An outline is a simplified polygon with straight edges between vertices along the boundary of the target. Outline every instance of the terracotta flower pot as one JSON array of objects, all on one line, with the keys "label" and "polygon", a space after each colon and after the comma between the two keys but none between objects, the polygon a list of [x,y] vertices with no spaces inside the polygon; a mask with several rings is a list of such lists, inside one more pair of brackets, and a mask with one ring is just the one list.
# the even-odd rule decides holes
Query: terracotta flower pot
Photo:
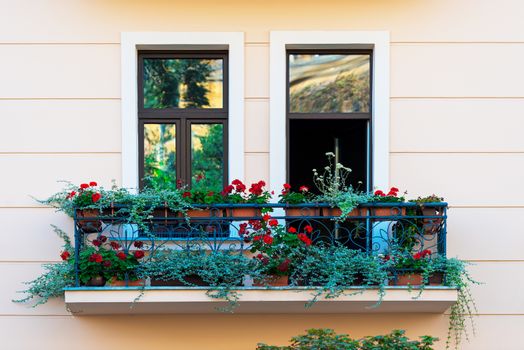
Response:
[{"label": "terracotta flower pot", "polygon": [[243,207],[241,208],[232,208],[230,211],[230,215],[233,217],[243,217],[248,218],[253,217],[257,217],[261,216],[261,212],[260,208],[252,207]]},{"label": "terracotta flower pot", "polygon": [[318,207],[301,207],[297,208],[285,208],[286,216],[293,217],[314,216],[318,216],[322,215],[320,213],[321,209]]},{"label": "terracotta flower pot", "polygon": [[443,285],[444,281],[444,274],[441,272],[437,272],[429,276],[429,285],[434,286],[438,286]]},{"label": "terracotta flower pot", "polygon": [[186,213],[186,215],[190,218],[215,217],[223,217],[223,211],[220,209],[188,209]]},{"label": "terracotta flower pot", "polygon": [[209,284],[204,281],[200,276],[196,275],[189,275],[184,278],[184,280],[167,280],[151,279],[151,286],[176,286],[180,287],[185,286],[208,286]]},{"label": "terracotta flower pot", "polygon": [[264,280],[254,280],[253,282],[253,286],[257,287],[272,286],[288,286],[289,284],[289,276],[287,275],[270,275]]},{"label": "terracotta flower pot", "polygon": [[106,282],[106,279],[102,276],[95,276],[97,277],[93,277],[87,281],[86,286],[99,287],[101,287],[105,286]]},{"label": "terracotta flower pot", "polygon": [[402,216],[406,215],[406,208],[404,207],[400,207],[393,205],[385,207],[375,207],[371,208],[371,215],[379,217],[384,216]]},{"label": "terracotta flower pot", "polygon": [[398,274],[396,281],[394,280],[390,280],[388,285],[405,286],[409,286],[407,285],[415,286],[419,286],[423,284],[423,280],[422,275],[421,273],[406,273],[402,274]]},{"label": "terracotta flower pot", "polygon": [[[423,224],[424,234],[427,235],[432,235],[437,234],[439,230],[441,225],[442,225],[443,219],[441,218],[424,218],[423,220]],[[422,214],[425,216],[434,216],[438,215],[440,216],[443,214],[440,212],[435,208],[422,207]]]},{"label": "terracotta flower pot", "polygon": [[102,215],[98,209],[80,209],[76,211],[77,219],[77,223],[79,228],[85,233],[92,233],[101,232],[102,228],[102,221],[98,219],[92,219],[98,217]]},{"label": "terracotta flower pot", "polygon": [[[342,210],[339,208],[332,208],[328,207],[326,208],[322,208],[322,212],[323,216],[340,217],[342,214]],[[346,216],[349,217],[366,216],[362,208],[355,208]]]},{"label": "terracotta flower pot", "polygon": [[110,285],[114,287],[123,287],[130,286],[128,287],[137,286],[141,286],[145,285],[145,280],[143,279],[133,280],[127,281],[127,286],[125,280],[119,280],[115,277],[113,277],[110,281]]}]

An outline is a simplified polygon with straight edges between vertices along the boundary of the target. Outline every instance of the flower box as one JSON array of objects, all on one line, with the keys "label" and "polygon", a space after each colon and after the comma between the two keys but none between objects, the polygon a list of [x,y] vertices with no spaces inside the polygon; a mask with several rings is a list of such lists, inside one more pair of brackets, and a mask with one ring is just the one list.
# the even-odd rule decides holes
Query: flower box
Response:
[{"label": "flower box", "polygon": [[77,219],[77,223],[79,228],[85,233],[92,233],[101,232],[102,228],[102,221],[99,219],[93,219],[102,215],[98,209],[79,209],[76,211]]},{"label": "flower box", "polygon": [[215,208],[210,208],[212,209],[188,209],[186,213],[187,217],[192,218],[223,217],[224,215],[223,210]]},{"label": "flower box", "polygon": [[179,287],[186,286],[209,286],[209,284],[204,281],[200,276],[196,275],[189,275],[184,278],[184,280],[178,280],[180,279],[173,280],[169,280],[151,279],[151,286],[175,286]]},{"label": "flower box", "polygon": [[388,283],[391,285],[402,286],[418,286],[423,285],[423,278],[421,273],[404,273],[397,275],[397,276],[396,280],[392,280]]},{"label": "flower box", "polygon": [[261,209],[257,207],[251,207],[248,206],[244,207],[230,208],[230,216],[235,217],[242,217],[246,218],[253,217],[261,216]]},{"label": "flower box", "polygon": [[116,287],[125,287],[130,286],[128,287],[135,286],[143,286],[145,285],[145,281],[144,279],[132,280],[127,281],[127,284],[125,280],[119,280],[115,277],[113,277],[109,282],[111,286]]},{"label": "flower box", "polygon": [[269,275],[266,279],[260,280],[255,279],[253,282],[253,286],[257,287],[272,286],[288,286],[289,284],[289,276],[287,275]]},{"label": "flower box", "polygon": [[403,216],[406,215],[406,209],[405,207],[401,207],[394,205],[390,205],[392,206],[388,206],[372,207],[370,208],[371,214],[372,216],[381,217]]},{"label": "flower box", "polygon": [[286,216],[293,217],[315,216],[321,216],[321,208],[317,206],[313,206],[309,207],[303,207],[285,208],[285,210]]}]

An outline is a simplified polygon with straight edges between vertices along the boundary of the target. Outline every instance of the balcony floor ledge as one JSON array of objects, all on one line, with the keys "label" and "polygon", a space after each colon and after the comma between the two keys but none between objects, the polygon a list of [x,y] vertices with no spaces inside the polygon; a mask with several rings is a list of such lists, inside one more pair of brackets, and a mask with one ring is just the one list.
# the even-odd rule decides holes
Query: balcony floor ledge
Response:
[{"label": "balcony floor ledge", "polygon": [[[315,290],[307,287],[273,287],[269,288],[247,287],[235,289],[240,293],[237,307],[233,313],[248,314],[281,314],[320,313],[324,314],[363,313],[444,313],[457,299],[457,289],[438,286],[427,286],[419,297],[419,290],[414,287],[411,291],[406,287],[388,287],[382,303],[374,308],[378,297],[378,289],[348,288],[346,294],[333,299],[320,298],[312,307],[306,309],[305,304],[311,299]],[[217,309],[229,305],[224,300],[212,298],[205,294],[209,287],[147,287],[143,290],[139,287],[80,287],[65,289],[65,300],[67,308],[75,315],[132,314],[201,314],[220,313]]]}]

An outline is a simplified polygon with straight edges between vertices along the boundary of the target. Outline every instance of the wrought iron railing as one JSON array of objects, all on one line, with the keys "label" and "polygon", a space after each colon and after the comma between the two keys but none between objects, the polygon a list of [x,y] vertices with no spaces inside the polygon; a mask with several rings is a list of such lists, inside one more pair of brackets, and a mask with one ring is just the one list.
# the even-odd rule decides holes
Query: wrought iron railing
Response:
[{"label": "wrought iron railing", "polygon": [[[79,286],[79,254],[85,245],[103,237],[103,241],[114,242],[127,254],[137,249],[135,242],[140,242],[140,250],[145,251],[145,259],[154,255],[157,250],[168,248],[174,249],[231,250],[245,253],[250,249],[250,243],[239,233],[242,224],[249,228],[262,219],[265,212],[269,212],[272,218],[278,220],[280,224],[295,228],[299,232],[303,232],[306,226],[310,226],[313,230],[308,234],[314,244],[338,244],[370,254],[386,253],[391,246],[404,247],[412,252],[431,251],[432,256],[446,256],[446,235],[447,203],[426,203],[422,205],[415,203],[376,203],[362,204],[342,220],[336,208],[332,208],[328,203],[294,205],[280,204],[235,204],[195,205],[193,209],[184,213],[171,211],[168,207],[151,208],[138,219],[126,206],[114,206],[101,211],[93,210],[88,215],[84,212],[77,211],[74,217],[75,227],[75,263],[76,285]],[[252,209],[253,213],[247,213],[246,209]]]}]

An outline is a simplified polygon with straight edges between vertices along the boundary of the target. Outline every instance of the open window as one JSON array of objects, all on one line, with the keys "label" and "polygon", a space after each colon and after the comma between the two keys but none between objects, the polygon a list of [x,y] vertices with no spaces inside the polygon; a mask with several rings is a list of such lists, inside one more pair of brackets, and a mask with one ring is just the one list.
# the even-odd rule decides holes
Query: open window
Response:
[{"label": "open window", "polygon": [[326,152],[334,152],[336,162],[344,164],[352,169],[352,176],[348,179],[352,185],[362,190],[369,190],[371,186],[371,143],[372,99],[371,92],[372,50],[287,50],[287,104],[286,113],[288,182],[294,187],[305,185],[313,189],[312,177],[312,169],[322,169],[326,164]]}]

